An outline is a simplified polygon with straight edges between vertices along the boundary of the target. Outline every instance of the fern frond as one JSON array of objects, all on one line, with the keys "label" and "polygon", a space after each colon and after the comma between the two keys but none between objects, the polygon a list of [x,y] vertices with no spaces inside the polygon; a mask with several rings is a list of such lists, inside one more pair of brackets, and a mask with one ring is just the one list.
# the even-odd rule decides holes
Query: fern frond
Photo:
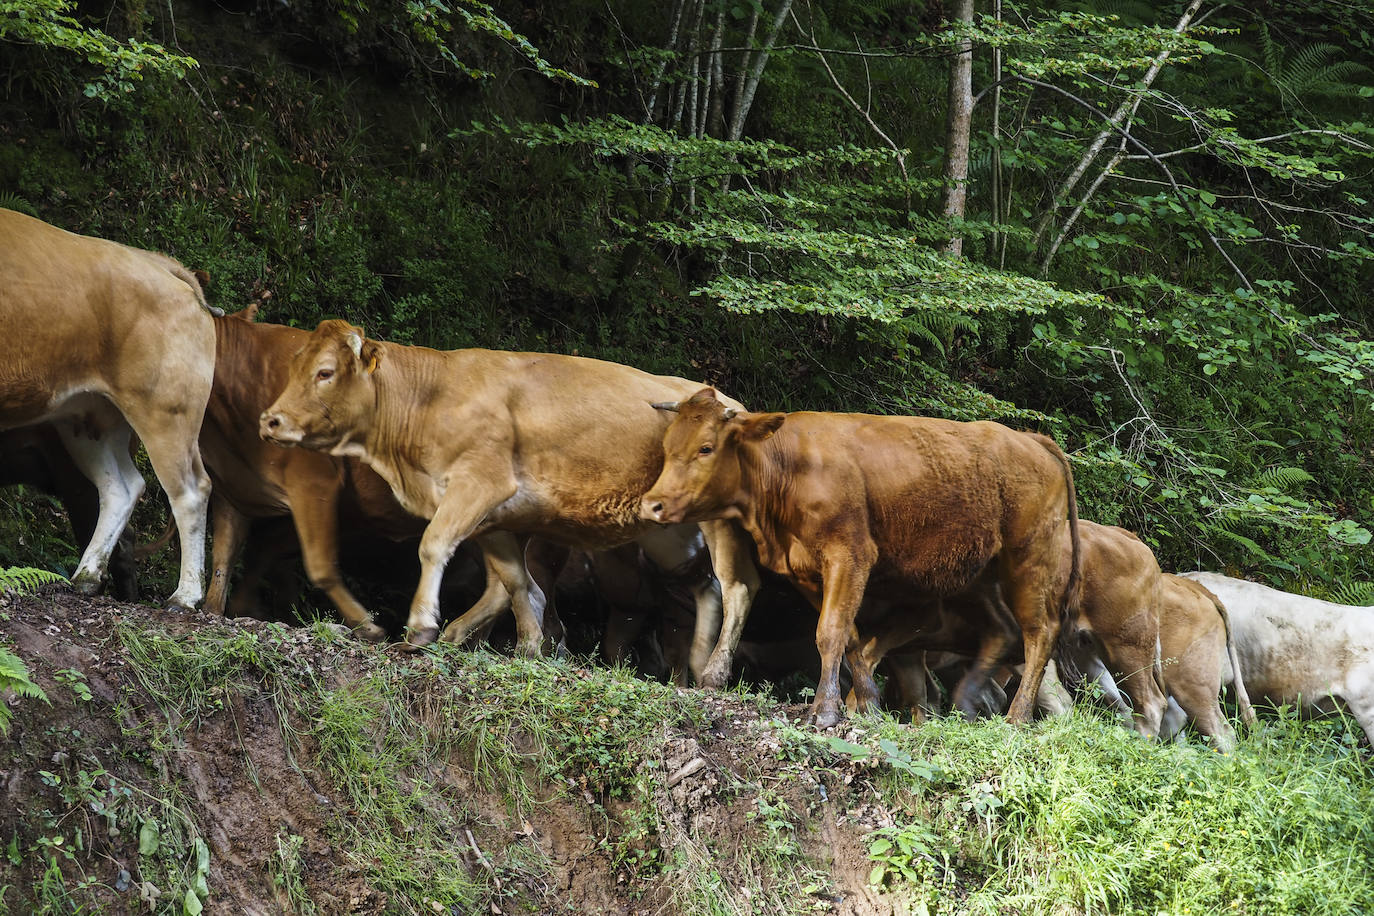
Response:
[{"label": "fern frond", "polygon": [[1266,561],[1272,559],[1269,553],[1262,548],[1259,544],[1252,539],[1225,527],[1225,521],[1219,519],[1220,524],[1215,523],[1204,525],[1204,531],[1222,540],[1228,541],[1243,547],[1259,559]]},{"label": "fern frond", "polygon": [[[28,671],[22,660],[4,647],[0,645],[0,692],[10,691],[18,696],[39,699],[49,702],[43,690],[32,681]],[[0,736],[7,735],[13,714],[8,704],[0,701]]]},{"label": "fern frond", "polygon": [[1310,474],[1301,468],[1280,466],[1267,469],[1253,478],[1249,485],[1253,488],[1259,490],[1270,488],[1283,492],[1288,492],[1304,484],[1312,482],[1316,479]]},{"label": "fern frond", "polygon": [[0,190],[0,208],[8,209],[24,213],[31,216],[38,216],[36,209],[25,199],[13,192]]},{"label": "fern frond", "polygon": [[45,570],[28,567],[12,567],[0,570],[0,594],[24,594],[32,592],[46,585],[65,582],[69,581],[62,575]]},{"label": "fern frond", "polygon": [[1328,600],[1341,604],[1359,606],[1367,606],[1374,605],[1374,582],[1362,581],[1358,582],[1349,582],[1336,587],[1330,591]]}]

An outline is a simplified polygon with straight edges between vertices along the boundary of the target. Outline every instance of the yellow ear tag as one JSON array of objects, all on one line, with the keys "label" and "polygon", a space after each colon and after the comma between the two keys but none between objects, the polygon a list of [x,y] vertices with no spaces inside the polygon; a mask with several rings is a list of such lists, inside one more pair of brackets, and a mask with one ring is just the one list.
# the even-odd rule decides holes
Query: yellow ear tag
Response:
[{"label": "yellow ear tag", "polygon": [[379,364],[378,357],[374,354],[371,358],[367,370],[367,374],[373,374],[376,370]]}]

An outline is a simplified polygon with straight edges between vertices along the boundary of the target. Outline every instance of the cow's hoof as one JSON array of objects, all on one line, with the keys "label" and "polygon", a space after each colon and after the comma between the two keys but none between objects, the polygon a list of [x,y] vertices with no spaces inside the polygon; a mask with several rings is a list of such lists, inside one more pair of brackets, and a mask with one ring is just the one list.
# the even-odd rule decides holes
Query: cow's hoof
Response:
[{"label": "cow's hoof", "polygon": [[78,573],[72,578],[71,583],[74,591],[83,596],[93,596],[99,593],[101,586],[101,581],[99,577],[88,574]]},{"label": "cow's hoof", "polygon": [[809,723],[821,729],[828,729],[841,723],[842,717],[838,703],[833,703],[813,708],[808,718]]},{"label": "cow's hoof", "polygon": [[439,630],[437,626],[432,626],[417,630],[406,629],[406,640],[394,646],[396,650],[402,652],[414,652],[432,644],[437,640]]},{"label": "cow's hoof", "polygon": [[519,656],[529,659],[537,659],[543,657],[542,648],[542,637],[538,637],[533,640],[528,641],[522,640],[517,644],[516,651]]},{"label": "cow's hoof", "polygon": [[369,621],[353,628],[352,632],[359,639],[365,642],[375,644],[385,641],[387,633],[384,630],[373,622]]},{"label": "cow's hoof", "polygon": [[728,661],[722,664],[717,656],[713,655],[711,659],[703,670],[699,679],[699,685],[707,689],[722,690],[728,686],[730,677],[730,665]]}]

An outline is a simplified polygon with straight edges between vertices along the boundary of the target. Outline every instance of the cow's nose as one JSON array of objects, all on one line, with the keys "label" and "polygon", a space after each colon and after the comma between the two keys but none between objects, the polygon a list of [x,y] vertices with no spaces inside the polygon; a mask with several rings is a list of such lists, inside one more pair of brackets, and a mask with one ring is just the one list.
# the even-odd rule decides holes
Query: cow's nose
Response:
[{"label": "cow's nose", "polygon": [[664,505],[661,500],[647,497],[641,502],[641,515],[643,518],[657,522],[663,522]]},{"label": "cow's nose", "polygon": [[276,416],[264,415],[263,420],[263,425],[270,430],[275,430],[279,428],[281,424],[280,418]]}]

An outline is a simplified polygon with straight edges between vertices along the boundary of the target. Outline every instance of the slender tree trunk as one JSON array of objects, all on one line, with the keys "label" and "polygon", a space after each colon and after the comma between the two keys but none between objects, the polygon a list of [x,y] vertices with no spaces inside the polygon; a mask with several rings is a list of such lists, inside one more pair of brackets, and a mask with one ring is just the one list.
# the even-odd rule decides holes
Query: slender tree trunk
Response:
[{"label": "slender tree trunk", "polygon": [[764,69],[784,23],[791,10],[793,0],[782,0],[763,45],[754,56],[746,79],[742,81],[742,91],[736,99],[727,139],[733,141],[738,140],[742,137],[745,121],[750,109]]},{"label": "slender tree trunk", "polygon": [[724,75],[722,47],[725,29],[725,10],[723,4],[718,14],[712,45],[711,64],[711,82],[713,93],[710,98],[710,104],[705,123],[704,134],[719,137],[723,135],[724,127]]},{"label": "slender tree trunk", "polygon": [[[972,41],[964,38],[957,46],[958,50],[951,62],[949,86],[944,171],[945,190],[943,216],[952,222],[960,221],[965,217],[973,99],[972,84]],[[950,5],[950,20],[971,25],[973,17],[973,0],[954,0]],[[962,256],[962,235],[955,234],[949,239],[944,248],[946,254],[956,257]]]},{"label": "slender tree trunk", "polygon": [[[1145,90],[1149,88],[1162,69],[1169,56],[1169,52],[1166,48],[1158,54],[1138,84],[1136,92],[1121,103],[1105,125],[1095,137],[1074,168],[1058,189],[1051,205],[1042,216],[1031,243],[1032,251],[1038,249],[1058,209],[1067,199],[1111,137],[1119,135],[1118,127],[1129,117],[1133,117],[1143,99]],[[1192,0],[1173,29],[1174,33],[1182,33],[1192,21],[1202,4],[1202,0]]]},{"label": "slender tree trunk", "polygon": [[[1000,131],[1000,117],[1002,57],[1002,49],[996,46],[993,50],[992,131],[992,210],[994,223],[1000,225],[1003,221],[1003,211],[1002,202],[1003,194],[1002,169],[1000,151],[1001,136]],[[1006,234],[999,231],[992,236],[994,249],[1000,251],[1003,265],[1005,257]],[[999,24],[1002,20],[1002,0],[994,0],[994,18]]]},{"label": "slender tree trunk", "polygon": [[[645,123],[654,123],[657,114],[659,95],[663,85],[663,79],[667,63],[666,56],[656,67],[646,111]],[[675,0],[674,11],[672,18],[672,24],[666,48],[670,52],[676,51],[679,32],[686,4],[685,0]]]}]

